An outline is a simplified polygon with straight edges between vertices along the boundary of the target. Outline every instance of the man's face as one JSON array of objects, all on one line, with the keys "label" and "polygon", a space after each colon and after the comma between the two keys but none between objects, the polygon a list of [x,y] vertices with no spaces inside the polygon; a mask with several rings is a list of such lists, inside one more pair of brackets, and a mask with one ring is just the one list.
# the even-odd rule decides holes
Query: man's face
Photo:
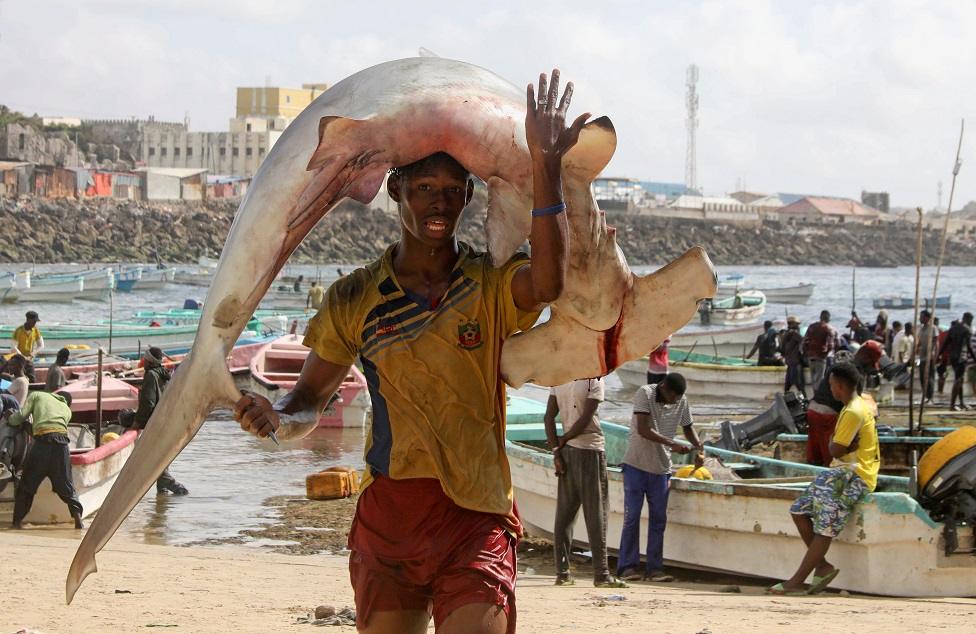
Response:
[{"label": "man's face", "polygon": [[666,385],[662,383],[658,385],[658,390],[661,396],[661,402],[667,405],[672,405],[676,403],[679,399],[671,389]]},{"label": "man's face", "polygon": [[829,385],[832,396],[839,402],[846,403],[852,398],[853,390],[847,383],[839,379],[834,375],[830,375],[829,380]]},{"label": "man's face", "polygon": [[458,164],[443,160],[434,160],[399,178],[391,178],[388,186],[391,197],[399,203],[401,223],[408,233],[425,245],[434,248],[441,247],[452,242],[460,216],[473,191],[473,184],[464,170]]},{"label": "man's face", "polygon": [[37,320],[32,318],[25,320],[25,329],[29,330],[35,327]]}]

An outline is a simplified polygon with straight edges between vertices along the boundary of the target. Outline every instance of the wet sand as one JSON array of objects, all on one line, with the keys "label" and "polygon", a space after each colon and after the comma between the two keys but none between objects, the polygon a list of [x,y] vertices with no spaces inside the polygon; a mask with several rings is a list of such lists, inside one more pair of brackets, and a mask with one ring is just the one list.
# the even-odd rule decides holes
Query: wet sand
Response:
[{"label": "wet sand", "polygon": [[[63,604],[64,578],[79,537],[67,529],[35,529],[23,532],[0,531],[0,547],[5,563],[4,601],[0,602],[0,631],[81,632],[107,633],[161,630],[179,632],[280,632],[320,631],[297,621],[317,605],[352,606],[352,592],[348,583],[345,557],[334,555],[290,556],[237,546],[191,548],[149,545],[116,539],[98,556],[99,572],[88,579],[70,607]],[[550,575],[522,574],[517,591],[519,630],[527,632],[678,632],[697,633],[748,632],[889,633],[893,631],[965,631],[976,618],[976,599],[906,600],[829,594],[818,597],[783,598],[763,596],[761,587],[741,587],[741,593],[721,592],[722,587],[714,584],[636,584],[624,590],[597,590],[585,584],[556,588]],[[326,631],[353,632],[353,627],[337,626]]]}]

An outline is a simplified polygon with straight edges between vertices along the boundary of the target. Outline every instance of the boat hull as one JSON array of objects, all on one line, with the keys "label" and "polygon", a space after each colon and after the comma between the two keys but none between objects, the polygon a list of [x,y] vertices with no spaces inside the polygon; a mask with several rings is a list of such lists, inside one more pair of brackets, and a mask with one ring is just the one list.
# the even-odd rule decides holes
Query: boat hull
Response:
[{"label": "boat hull", "polygon": [[692,350],[703,353],[713,354],[718,356],[741,357],[748,353],[759,335],[764,331],[761,323],[755,323],[726,328],[683,330],[672,335],[670,346],[671,350]]},{"label": "boat hull", "polygon": [[[820,469],[709,448],[708,453],[729,462],[775,463],[801,477],[780,478],[778,484],[769,480],[699,481],[672,478],[668,506],[668,524],[664,541],[664,560],[677,565],[773,579],[787,579],[793,574],[805,549],[789,514],[790,505]],[[944,555],[941,524],[932,521],[924,510],[907,494],[898,492],[873,493],[857,507],[849,523],[831,545],[831,560],[842,562],[840,574],[831,587],[878,595],[923,597],[972,596],[976,593],[976,558],[969,554]],[[519,424],[509,424],[506,450],[511,468],[515,499],[527,532],[550,536],[556,512],[557,482],[550,453],[520,443],[517,438],[544,438],[539,414],[538,430],[524,434]],[[608,467],[609,497],[607,543],[610,553],[618,552],[624,516],[623,476],[618,466]],[[603,422],[608,442],[608,460],[623,453],[620,443],[626,443],[627,428]],[[580,513],[574,527],[574,542],[587,548],[585,521]],[[646,505],[641,514],[640,552],[645,555],[648,515]],[[972,527],[963,528],[959,538],[965,543],[973,541]]]},{"label": "boat hull", "polygon": [[[84,453],[72,455],[72,481],[86,517],[99,510],[123,466],[133,450],[137,435],[136,431],[129,431],[117,439]],[[30,511],[24,521],[31,524],[51,524],[72,522],[68,508],[53,491],[49,480],[45,479],[39,488]],[[12,516],[13,496],[13,486],[7,486],[0,495],[0,521],[9,519],[7,515]]]},{"label": "boat hull", "polygon": [[[808,303],[811,298],[816,285],[811,283],[788,287],[772,288],[746,289],[747,290],[756,290],[760,291],[765,295],[768,302],[784,304],[792,304],[803,305]],[[725,299],[733,296],[736,289],[733,287],[723,286],[719,286],[716,292],[715,299]]]},{"label": "boat hull", "polygon": [[[725,398],[735,400],[764,401],[771,400],[777,392],[782,392],[785,380],[785,367],[769,366],[753,366],[729,367],[713,364],[675,361],[672,359],[670,363],[671,372],[681,373],[687,381],[687,393],[697,398],[702,397],[717,399]],[[625,384],[631,387],[638,387],[646,384],[647,359],[646,358],[626,363],[616,369],[617,376]]]}]

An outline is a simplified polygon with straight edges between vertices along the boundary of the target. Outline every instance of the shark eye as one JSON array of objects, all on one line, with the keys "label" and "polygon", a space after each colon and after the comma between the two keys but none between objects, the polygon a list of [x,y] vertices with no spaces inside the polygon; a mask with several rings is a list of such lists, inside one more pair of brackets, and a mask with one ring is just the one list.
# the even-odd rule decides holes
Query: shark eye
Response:
[{"label": "shark eye", "polygon": [[428,183],[422,183],[418,185],[418,190],[426,192],[426,191],[430,191],[431,187]]}]

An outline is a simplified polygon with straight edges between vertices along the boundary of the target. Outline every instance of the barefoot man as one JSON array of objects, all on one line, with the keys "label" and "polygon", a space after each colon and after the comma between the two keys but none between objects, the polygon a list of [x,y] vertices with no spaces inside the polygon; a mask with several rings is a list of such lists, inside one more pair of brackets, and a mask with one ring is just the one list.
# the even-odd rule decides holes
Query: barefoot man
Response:
[{"label": "barefoot man", "polygon": [[533,168],[532,259],[519,254],[500,267],[455,238],[460,215],[473,195],[473,181],[465,168],[447,154],[439,153],[391,171],[386,187],[398,205],[402,236],[379,260],[344,277],[331,286],[317,315],[311,320],[304,343],[312,349],[294,390],[272,406],[265,398],[248,394],[239,401],[234,412],[243,429],[262,437],[290,422],[291,416],[314,407],[320,410],[340,385],[357,356],[365,370],[375,415],[366,443],[364,486],[349,536],[351,582],[354,590],[359,631],[425,633],[432,614],[438,632],[502,633],[515,631],[515,546],[521,533],[504,446],[505,390],[499,371],[500,348],[506,337],[532,326],[544,304],[557,299],[564,283],[568,234],[562,194],[561,158],[577,141],[587,113],[565,126],[573,85],[559,98],[559,71],[553,71],[551,81],[541,75],[537,100],[533,85],[527,91],[526,137]]}]

